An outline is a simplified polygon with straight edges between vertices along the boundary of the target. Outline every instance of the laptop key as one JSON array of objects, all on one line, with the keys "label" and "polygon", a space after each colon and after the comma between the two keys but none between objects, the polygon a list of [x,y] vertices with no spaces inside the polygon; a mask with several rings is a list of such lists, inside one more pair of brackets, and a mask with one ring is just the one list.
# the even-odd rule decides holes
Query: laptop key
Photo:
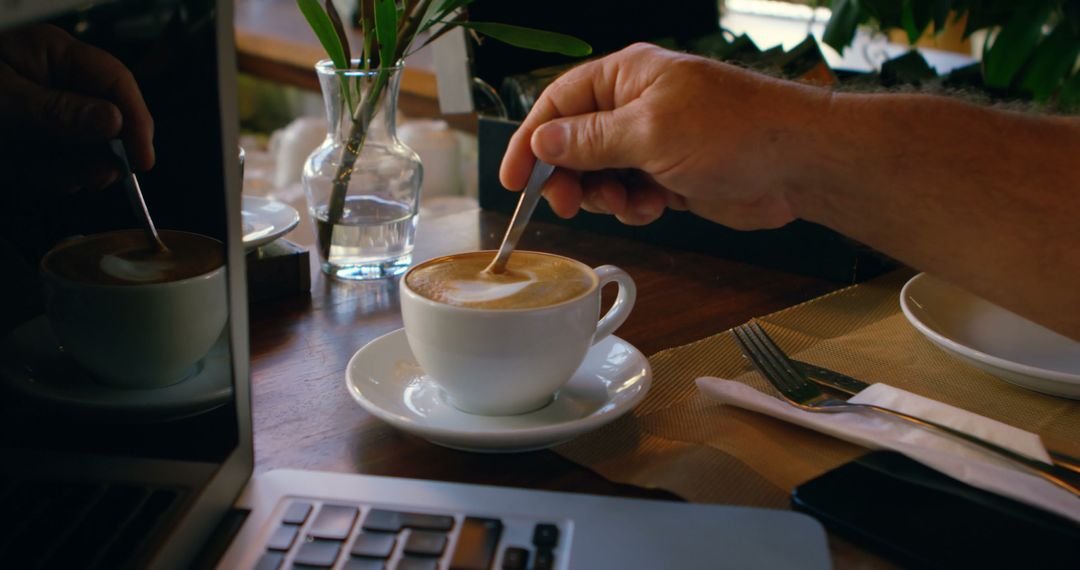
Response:
[{"label": "laptop key", "polygon": [[421,513],[395,511],[383,509],[372,509],[365,518],[363,524],[363,529],[368,531],[397,532],[404,528],[447,531],[451,530],[455,524],[452,516]]},{"label": "laptop key", "polygon": [[278,570],[285,556],[285,553],[268,551],[261,557],[254,568],[254,570]]},{"label": "laptop key", "polygon": [[438,560],[433,558],[402,557],[395,567],[395,570],[438,570]]},{"label": "laptop key", "polygon": [[501,520],[475,517],[466,517],[463,522],[450,566],[451,570],[486,570],[492,566],[496,547],[500,538],[503,526]]},{"label": "laptop key", "polygon": [[533,570],[551,570],[554,566],[554,558],[552,550],[545,548],[541,548],[537,550],[533,568]]},{"label": "laptop key", "polygon": [[294,559],[294,563],[302,565],[317,567],[329,567],[333,565],[337,558],[343,543],[337,541],[323,540],[314,540],[302,543]]},{"label": "laptop key", "polygon": [[385,570],[386,566],[385,560],[380,559],[357,557],[351,557],[346,563],[343,568],[343,570]]},{"label": "laptop key", "polygon": [[273,550],[288,551],[292,546],[300,528],[298,525],[284,524],[276,529],[268,541],[267,548]]},{"label": "laptop key", "polygon": [[351,555],[356,556],[375,558],[388,558],[393,552],[396,540],[396,535],[388,533],[362,532],[357,535],[351,549]]},{"label": "laptop key", "polygon": [[298,501],[292,501],[287,508],[282,518],[282,522],[288,524],[293,524],[302,525],[306,520],[312,510],[312,506],[310,503]]},{"label": "laptop key", "polygon": [[358,509],[352,506],[334,505],[324,504],[319,510],[308,533],[312,537],[337,540],[343,540],[348,537],[358,514]]},{"label": "laptop key", "polygon": [[557,526],[553,524],[537,524],[534,529],[533,538],[533,544],[539,548],[552,548],[557,545],[559,537],[559,531]]},{"label": "laptop key", "polygon": [[412,530],[404,544],[404,553],[410,555],[439,557],[442,554],[448,541],[446,534],[437,532]]},{"label": "laptop key", "polygon": [[528,564],[529,552],[526,548],[510,547],[503,551],[502,570],[526,570]]}]

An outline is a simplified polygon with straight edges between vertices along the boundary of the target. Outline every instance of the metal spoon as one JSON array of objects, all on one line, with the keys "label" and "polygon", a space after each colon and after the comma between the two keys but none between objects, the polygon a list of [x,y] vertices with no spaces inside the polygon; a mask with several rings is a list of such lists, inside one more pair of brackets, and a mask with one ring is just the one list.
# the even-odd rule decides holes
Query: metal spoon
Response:
[{"label": "metal spoon", "polygon": [[114,154],[120,159],[126,176],[124,181],[129,201],[133,211],[141,223],[147,238],[152,248],[161,253],[165,253],[169,251],[168,247],[162,242],[149,213],[136,176],[129,163],[122,141],[118,139],[110,140],[110,146]]},{"label": "metal spoon", "polygon": [[541,195],[541,189],[556,167],[537,159],[532,170],[526,187],[523,191],[516,209],[496,256],[484,271],[495,274],[502,273],[536,206]]}]

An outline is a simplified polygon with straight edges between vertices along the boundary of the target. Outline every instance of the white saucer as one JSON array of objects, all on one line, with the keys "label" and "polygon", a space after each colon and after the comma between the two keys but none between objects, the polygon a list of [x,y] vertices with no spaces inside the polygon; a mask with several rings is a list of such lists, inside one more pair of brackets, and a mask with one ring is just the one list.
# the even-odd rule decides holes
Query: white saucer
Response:
[{"label": "white saucer", "polygon": [[537,411],[513,416],[488,416],[468,414],[453,407],[447,402],[441,389],[420,368],[411,352],[403,328],[375,339],[362,348],[351,359],[346,370],[346,386],[353,398],[369,412],[397,428],[446,447],[475,452],[520,452],[548,448],[611,422],[637,405],[648,391],[652,376],[648,361],[635,347],[613,335],[592,347],[581,366],[549,405]]},{"label": "white saucer", "polygon": [[98,383],[82,368],[62,351],[44,315],[25,323],[13,331],[0,347],[4,357],[0,365],[0,383],[24,396],[61,409],[70,414],[113,422],[154,422],[169,421],[202,413],[227,403],[232,395],[231,372],[227,336],[225,332],[189,377],[173,385],[154,389],[127,389],[108,386]]},{"label": "white saucer", "polygon": [[265,198],[245,195],[242,199],[242,216],[243,242],[246,250],[250,250],[269,243],[286,234],[298,225],[300,217],[296,209],[285,203]]},{"label": "white saucer", "polygon": [[901,307],[908,320],[926,337],[953,356],[1004,380],[1029,389],[1052,395],[1080,400],[1080,344],[930,275],[920,274],[911,279],[903,288],[901,294]]}]

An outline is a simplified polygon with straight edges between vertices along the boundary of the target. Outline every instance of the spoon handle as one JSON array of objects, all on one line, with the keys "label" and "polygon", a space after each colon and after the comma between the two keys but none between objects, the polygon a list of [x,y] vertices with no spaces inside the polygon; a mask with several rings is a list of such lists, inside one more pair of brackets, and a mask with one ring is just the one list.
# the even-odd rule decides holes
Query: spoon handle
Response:
[{"label": "spoon handle", "polygon": [[136,216],[139,220],[148,239],[156,250],[162,252],[167,252],[168,248],[162,242],[150,215],[144,199],[136,176],[129,163],[122,141],[118,139],[110,140],[110,146],[113,152],[120,160],[122,164],[125,178],[124,182],[131,207]]},{"label": "spoon handle", "polygon": [[526,187],[522,194],[498,252],[495,258],[485,270],[491,273],[500,273],[504,270],[509,258],[529,221],[541,195],[541,189],[556,167],[537,159],[532,170]]}]

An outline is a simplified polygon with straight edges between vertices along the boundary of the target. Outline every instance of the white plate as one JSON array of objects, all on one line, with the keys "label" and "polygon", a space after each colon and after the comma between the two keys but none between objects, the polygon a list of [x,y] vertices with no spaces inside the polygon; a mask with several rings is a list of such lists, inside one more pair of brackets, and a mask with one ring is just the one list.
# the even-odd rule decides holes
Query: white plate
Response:
[{"label": "white plate", "polygon": [[1080,344],[930,275],[920,274],[911,279],[901,290],[901,306],[906,318],[927,338],[952,355],[999,378],[1023,387],[1052,395],[1080,400]]},{"label": "white plate", "polygon": [[468,414],[450,406],[438,385],[417,365],[402,328],[369,342],[351,358],[346,371],[346,386],[353,398],[370,413],[401,430],[417,435],[439,445],[462,450],[480,452],[518,452],[547,448],[611,422],[637,405],[646,394],[651,383],[651,370],[647,359],[629,343],[612,335],[591,348],[581,366],[549,405],[537,411],[513,416],[488,416]]},{"label": "white plate", "polygon": [[246,250],[251,250],[266,244],[286,234],[298,225],[300,218],[298,211],[285,203],[265,198],[245,195],[242,199],[242,216],[243,242]]},{"label": "white plate", "polygon": [[41,316],[25,323],[13,331],[0,348],[4,356],[0,371],[0,382],[26,397],[60,409],[69,414],[112,422],[154,422],[169,421],[202,413],[227,403],[232,396],[231,373],[226,332],[189,377],[173,385],[152,389],[125,389],[99,384],[81,367],[63,352],[52,332],[46,317]]}]

